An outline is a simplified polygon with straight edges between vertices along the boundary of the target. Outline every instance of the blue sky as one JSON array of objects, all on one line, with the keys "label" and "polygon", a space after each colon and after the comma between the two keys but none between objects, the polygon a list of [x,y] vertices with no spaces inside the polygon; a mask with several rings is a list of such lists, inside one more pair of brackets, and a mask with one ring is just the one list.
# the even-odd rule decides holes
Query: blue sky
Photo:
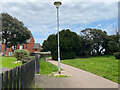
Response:
[{"label": "blue sky", "polygon": [[[118,3],[116,2],[72,2],[74,1],[69,2],[65,1],[67,2],[62,2],[62,4],[60,7],[60,30],[69,28],[71,30],[77,33],[78,34],[80,34],[80,31],[86,28],[96,28],[101,29],[107,32],[109,35],[114,34],[115,34],[115,31],[118,27]],[[24,23],[25,25],[32,33],[36,42],[36,43],[40,43],[42,46],[43,41],[51,34],[53,34],[57,32],[56,27],[56,9],[54,5],[53,6],[53,1],[49,2],[3,2],[2,5],[2,12],[6,12],[15,17]]]}]

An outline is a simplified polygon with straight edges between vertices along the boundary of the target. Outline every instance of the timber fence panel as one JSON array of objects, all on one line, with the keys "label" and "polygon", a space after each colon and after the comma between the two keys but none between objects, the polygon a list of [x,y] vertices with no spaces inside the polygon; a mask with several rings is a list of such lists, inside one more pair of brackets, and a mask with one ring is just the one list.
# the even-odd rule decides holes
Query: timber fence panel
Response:
[{"label": "timber fence panel", "polygon": [[2,90],[2,73],[0,73],[0,90]]},{"label": "timber fence panel", "polygon": [[29,61],[26,63],[20,66],[14,68],[10,70],[0,74],[1,78],[2,85],[2,89],[8,88],[12,88],[16,89],[17,87],[17,89],[24,88],[30,88],[34,85],[35,81],[35,72],[36,68],[35,70],[37,64],[34,63],[36,63],[36,59]]},{"label": "timber fence panel", "polygon": [[36,63],[36,73],[39,74],[40,72],[40,55],[36,55],[35,57]]},{"label": "timber fence panel", "polygon": [[21,87],[20,86],[20,67],[17,67],[17,88]]},{"label": "timber fence panel", "polygon": [[13,79],[13,73],[11,72],[13,72],[12,68],[9,72],[9,88],[12,88],[12,84],[13,82],[12,83]]},{"label": "timber fence panel", "polygon": [[2,72],[2,88],[3,90],[4,82],[3,84],[4,80],[4,76]]},{"label": "timber fence panel", "polygon": [[13,69],[13,76],[14,74],[13,78],[14,76],[13,81],[13,88],[16,88],[16,68]]},{"label": "timber fence panel", "polygon": [[8,71],[5,72],[5,76],[4,80],[5,84],[4,83],[5,87],[3,88],[8,88]]},{"label": "timber fence panel", "polygon": [[23,74],[22,71],[23,73],[22,69],[23,71],[23,66],[21,66],[20,75],[20,88],[23,88],[23,80],[22,82],[23,78]]}]

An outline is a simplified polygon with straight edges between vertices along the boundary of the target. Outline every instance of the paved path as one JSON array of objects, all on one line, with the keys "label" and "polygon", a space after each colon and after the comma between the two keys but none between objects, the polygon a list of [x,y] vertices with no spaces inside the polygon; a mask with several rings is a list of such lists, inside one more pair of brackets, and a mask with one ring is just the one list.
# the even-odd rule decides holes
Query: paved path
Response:
[{"label": "paved path", "polygon": [[[64,64],[61,63],[61,68],[65,70],[67,72],[72,75],[72,77],[64,78],[60,78],[50,77],[43,75],[36,75],[36,77],[35,81],[37,86],[41,88],[118,88],[118,84],[116,83],[101,77],[83,70],[77,68]],[[57,65],[59,64],[55,61],[49,60],[49,62],[55,64],[53,65]]]},{"label": "paved path", "polygon": [[4,68],[0,67],[0,73],[4,72],[11,69],[7,68]]}]

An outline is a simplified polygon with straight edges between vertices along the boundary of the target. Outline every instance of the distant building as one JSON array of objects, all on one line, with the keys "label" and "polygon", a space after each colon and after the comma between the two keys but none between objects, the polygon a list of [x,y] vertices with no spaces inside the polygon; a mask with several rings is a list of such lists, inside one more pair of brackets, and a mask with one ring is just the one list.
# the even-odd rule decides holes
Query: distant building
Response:
[{"label": "distant building", "polygon": [[[14,50],[19,49],[25,49],[29,51],[30,51],[30,53],[36,52],[40,52],[41,47],[39,43],[35,43],[35,41],[32,34],[31,33],[31,38],[26,41],[26,44],[18,45],[14,47],[14,46],[11,47],[6,49],[6,55],[13,55]],[[5,46],[5,44],[1,44],[0,47],[0,53],[3,54]]]}]

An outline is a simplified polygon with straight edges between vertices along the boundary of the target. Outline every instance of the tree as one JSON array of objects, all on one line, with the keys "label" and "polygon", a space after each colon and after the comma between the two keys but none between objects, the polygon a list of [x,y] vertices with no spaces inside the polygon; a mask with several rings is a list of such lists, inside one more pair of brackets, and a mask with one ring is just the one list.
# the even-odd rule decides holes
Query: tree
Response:
[{"label": "tree", "polygon": [[[81,46],[81,39],[79,35],[78,35],[74,32],[72,32],[68,29],[64,30],[63,29],[60,33],[60,55],[61,59],[75,58],[76,55],[79,47]],[[57,46],[57,42],[58,42],[57,38],[57,34],[53,34],[51,35],[47,38],[48,39],[44,41],[43,45],[43,49],[46,50],[51,51],[51,54],[52,58],[57,60],[57,55],[58,57],[57,53],[58,55]]]},{"label": "tree", "polygon": [[29,30],[25,27],[23,23],[16,18],[14,18],[8,14],[6,13],[2,13],[2,36],[3,42],[1,42],[5,44],[4,55],[6,51],[7,46],[9,49],[9,47],[14,46],[18,44],[21,44],[26,42],[26,40],[30,38],[31,34]]},{"label": "tree", "polygon": [[97,55],[100,55],[104,49],[106,49],[107,42],[108,40],[108,36],[106,32],[99,29],[94,29],[89,28],[85,29],[81,31],[83,35],[84,39],[91,41],[90,42],[89,46],[91,43],[91,46],[92,50],[91,48],[92,52],[93,52],[93,51],[97,53]]},{"label": "tree", "polygon": [[108,53],[109,54],[113,54],[120,51],[120,47],[119,34],[118,33],[115,35],[110,35],[109,38],[109,42],[107,46],[109,47],[107,49]]},{"label": "tree", "polygon": [[92,50],[92,41],[85,38],[83,37],[85,36],[79,36],[82,38],[81,43],[81,45],[78,50],[77,56],[85,56],[90,55],[90,53]]}]

